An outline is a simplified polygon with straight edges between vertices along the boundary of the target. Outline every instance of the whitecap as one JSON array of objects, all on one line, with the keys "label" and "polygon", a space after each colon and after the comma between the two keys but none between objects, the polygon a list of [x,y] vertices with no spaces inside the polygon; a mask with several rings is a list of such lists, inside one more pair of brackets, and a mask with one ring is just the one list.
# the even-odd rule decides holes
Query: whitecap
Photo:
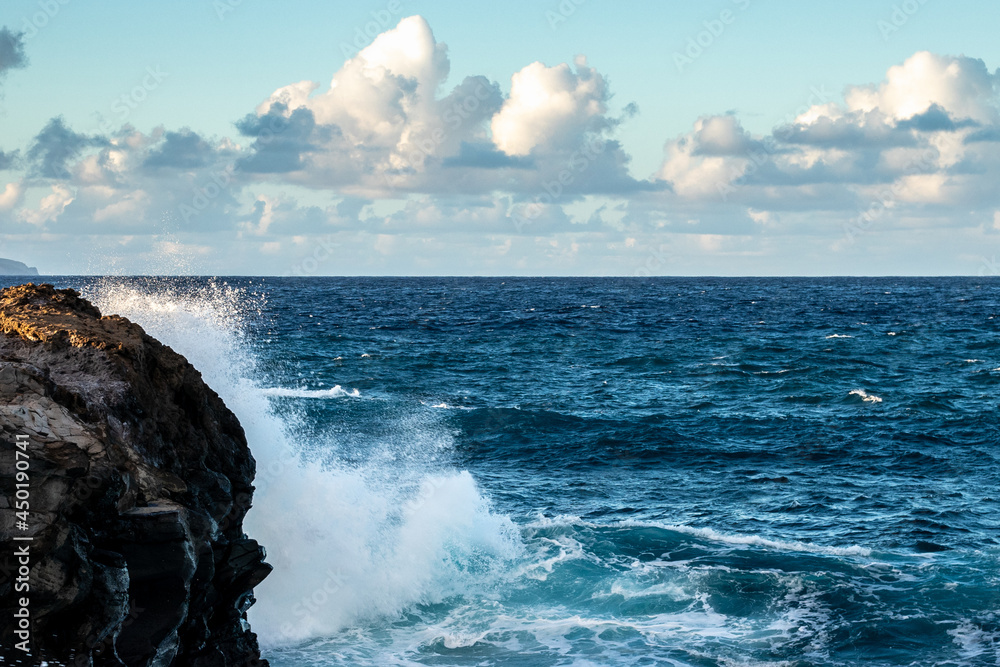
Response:
[{"label": "whitecap", "polygon": [[854,338],[854,336],[848,335],[835,334],[827,336],[826,335],[826,339],[831,339],[850,338]]},{"label": "whitecap", "polygon": [[756,546],[782,551],[789,551],[841,556],[858,556],[867,557],[871,555],[871,549],[856,545],[845,547],[837,547],[813,544],[794,541],[774,540],[755,535],[731,534],[721,533],[711,528],[700,528],[663,524],[658,522],[624,521],[621,525],[628,526],[645,527],[650,525],[668,530],[698,537],[712,541],[735,545]]},{"label": "whitecap", "polygon": [[869,394],[865,391],[860,389],[850,391],[848,395],[855,395],[860,397],[864,402],[879,403],[883,402],[882,398],[878,396],[873,394]]},{"label": "whitecap", "polygon": [[360,397],[360,391],[356,388],[350,391],[343,389],[339,384],[332,388],[325,390],[317,390],[282,388],[266,388],[262,390],[265,395],[273,397],[295,398],[326,399],[348,397],[356,398]]}]

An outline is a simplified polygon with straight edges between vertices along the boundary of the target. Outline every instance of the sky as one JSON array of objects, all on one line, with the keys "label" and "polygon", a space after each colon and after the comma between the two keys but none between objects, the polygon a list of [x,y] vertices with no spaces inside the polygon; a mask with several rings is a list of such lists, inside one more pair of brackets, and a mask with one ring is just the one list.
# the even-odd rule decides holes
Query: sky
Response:
[{"label": "sky", "polygon": [[23,261],[48,274],[363,275],[1000,275],[1000,3],[968,0],[845,0],[837,3],[749,0],[630,2],[550,0],[474,4],[456,1],[182,0],[164,3],[5,0],[0,6],[0,256]]}]

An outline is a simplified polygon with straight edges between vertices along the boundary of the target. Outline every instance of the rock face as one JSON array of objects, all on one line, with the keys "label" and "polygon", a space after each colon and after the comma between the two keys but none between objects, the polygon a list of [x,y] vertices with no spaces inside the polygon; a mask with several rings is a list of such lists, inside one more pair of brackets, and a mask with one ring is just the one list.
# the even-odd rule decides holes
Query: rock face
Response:
[{"label": "rock face", "polygon": [[0,275],[17,276],[35,276],[39,275],[38,270],[34,267],[30,267],[21,262],[0,258]]},{"label": "rock face", "polygon": [[[255,464],[238,420],[183,357],[150,337],[137,325],[117,316],[104,317],[75,291],[28,285],[0,290],[0,456],[0,537],[3,541],[0,565],[0,640],[7,664],[95,665],[223,667],[261,665],[257,641],[245,618],[253,599],[252,589],[270,572],[261,547],[243,533],[242,522],[252,496]],[[16,444],[21,442],[27,452],[30,506],[26,529],[16,506]],[[30,597],[31,656],[13,648],[21,640],[11,620],[23,595]],[[30,593],[15,593],[18,565],[15,549],[30,545]]]}]

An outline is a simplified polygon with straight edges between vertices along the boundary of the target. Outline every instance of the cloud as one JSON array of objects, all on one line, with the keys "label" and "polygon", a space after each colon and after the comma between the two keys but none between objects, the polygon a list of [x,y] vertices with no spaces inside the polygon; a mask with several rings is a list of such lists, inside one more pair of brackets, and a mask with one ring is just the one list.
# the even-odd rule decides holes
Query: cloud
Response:
[{"label": "cloud", "polygon": [[35,138],[26,156],[32,167],[32,174],[43,178],[68,179],[70,175],[67,164],[78,157],[88,147],[108,146],[108,139],[98,136],[91,137],[73,132],[65,124],[61,116],[52,119]]},{"label": "cloud", "polygon": [[[634,104],[613,112],[610,81],[581,55],[568,64],[533,62],[511,74],[509,92],[486,76],[472,75],[445,89],[451,69],[448,50],[423,18],[414,15],[383,34],[332,73],[328,84],[300,80],[276,89],[234,123],[234,139],[207,137],[190,128],[156,128],[144,133],[127,126],[100,137],[77,133],[54,117],[25,150],[0,153],[0,169],[24,169],[0,190],[0,226],[38,233],[143,236],[220,234],[276,261],[290,252],[311,252],[309,239],[337,235],[340,243],[387,260],[374,268],[395,270],[404,253],[418,266],[423,251],[444,255],[481,244],[469,257],[511,258],[526,252],[571,265],[589,248],[605,247],[646,267],[649,258],[634,240],[669,235],[683,248],[738,257],[764,251],[769,238],[792,236],[816,238],[817,258],[836,245],[844,224],[875,211],[877,228],[920,229],[944,226],[990,229],[1000,202],[995,184],[1000,176],[998,76],[977,59],[918,53],[888,70],[882,81],[847,88],[841,100],[815,105],[767,133],[748,132],[737,113],[709,114],[695,120],[689,130],[665,141],[663,161],[646,180],[630,174],[631,157],[616,132],[637,110]],[[565,242],[561,235],[587,235],[588,242]]]},{"label": "cloud", "polygon": [[882,83],[848,87],[841,103],[817,104],[765,136],[751,137],[733,115],[699,118],[691,132],[666,143],[664,161],[656,176],[670,185],[676,202],[688,202],[719,210],[740,204],[759,212],[835,210],[847,220],[879,206],[886,225],[895,220],[941,217],[932,207],[963,203],[969,207],[992,206],[1000,197],[987,185],[1000,177],[1000,158],[987,147],[1000,133],[997,91],[1000,87],[1000,73],[990,73],[981,60],[920,52],[888,70]]},{"label": "cloud", "polygon": [[985,123],[995,123],[999,117],[996,99],[996,87],[1000,81],[1000,73],[990,73],[982,60],[965,57],[944,56],[924,51],[915,54],[900,65],[890,68],[881,84],[851,87],[846,93],[845,100],[850,111],[868,112],[877,109],[888,117],[897,120],[905,120],[926,112],[934,106],[947,111],[954,117]]},{"label": "cloud", "polygon": [[504,168],[527,169],[533,168],[534,162],[530,158],[511,156],[499,150],[491,143],[476,143],[462,142],[458,156],[446,158],[443,162],[444,167],[453,168],[500,169]]},{"label": "cloud", "polygon": [[[505,98],[499,85],[482,76],[469,76],[443,96],[440,90],[451,69],[446,45],[437,42],[425,19],[413,15],[378,37],[333,75],[329,88],[322,90],[319,82],[301,81],[279,88],[237,125],[242,134],[255,138],[251,155],[239,163],[250,174],[279,174],[289,182],[319,189],[338,188],[346,194],[368,197],[397,197],[409,194],[483,194],[499,190],[531,197],[565,172],[598,139],[609,149],[560,186],[564,194],[574,196],[592,187],[618,191],[636,190],[642,186],[628,175],[629,156],[609,136],[622,120],[608,116],[609,89],[604,77],[580,57],[571,65],[530,64],[512,77],[511,94]],[[626,116],[636,113],[634,105],[628,106]]]},{"label": "cloud", "polygon": [[418,120],[433,112],[435,93],[447,76],[450,68],[446,46],[437,43],[429,26],[422,17],[414,16],[402,20],[397,27],[378,36],[373,43],[347,62],[333,77],[328,90],[314,95],[320,84],[312,82],[301,82],[278,89],[257,110],[258,116],[265,116],[278,104],[287,116],[301,108],[310,111],[316,125],[337,126],[350,145],[370,147],[395,148],[405,139],[414,119]]},{"label": "cloud", "polygon": [[731,115],[704,117],[695,122],[692,131],[668,143],[665,148],[665,160],[655,177],[670,184],[673,191],[682,197],[689,198],[717,197],[721,188],[727,185],[744,171],[752,161],[746,153],[761,144],[750,137],[737,118]]},{"label": "cloud", "polygon": [[610,125],[606,116],[609,90],[603,77],[594,69],[588,66],[585,57],[581,56],[575,60],[576,72],[565,63],[550,68],[536,61],[513,75],[510,95],[499,112],[491,121],[494,142],[500,150],[515,156],[526,156],[539,149],[574,149],[581,145],[586,135],[603,132]]},{"label": "cloud", "polygon": [[51,193],[41,199],[37,209],[22,209],[19,213],[20,219],[32,225],[41,226],[45,223],[56,220],[74,200],[75,196],[72,190],[66,186],[61,184],[51,185]]},{"label": "cloud", "polygon": [[7,152],[0,150],[0,171],[18,168],[20,161],[19,151]]},{"label": "cloud", "polygon": [[8,211],[20,204],[23,196],[23,186],[19,183],[8,183],[0,194],[0,211]]},{"label": "cloud", "polygon": [[286,117],[287,107],[282,101],[272,104],[264,115],[249,114],[237,123],[236,127],[242,135],[254,138],[251,156],[240,159],[239,166],[245,172],[266,174],[295,172],[307,168],[304,158],[307,154],[322,150],[321,146],[329,146],[336,140],[344,151],[343,136],[336,126],[317,126],[313,112],[305,107],[298,107]]},{"label": "cloud", "polygon": [[166,132],[162,143],[151,150],[143,163],[144,166],[152,168],[193,169],[205,166],[213,161],[215,157],[214,150],[202,137],[188,129],[183,129],[178,132]]},{"label": "cloud", "polygon": [[22,33],[14,33],[8,28],[4,27],[0,27],[0,79],[10,70],[25,67],[28,61],[24,49],[24,41]]}]

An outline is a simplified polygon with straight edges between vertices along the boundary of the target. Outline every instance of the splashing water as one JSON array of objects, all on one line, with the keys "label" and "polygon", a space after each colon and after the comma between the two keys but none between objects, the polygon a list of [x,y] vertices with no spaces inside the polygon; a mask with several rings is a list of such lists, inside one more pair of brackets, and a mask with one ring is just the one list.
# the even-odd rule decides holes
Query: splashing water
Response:
[{"label": "splashing water", "polygon": [[[258,295],[213,282],[192,292],[169,281],[101,279],[84,292],[105,314],[119,314],[140,324],[148,333],[187,357],[240,420],[257,463],[256,494],[245,524],[248,534],[265,546],[274,571],[257,589],[258,601],[249,614],[252,626],[266,645],[330,634],[361,620],[398,613],[414,603],[434,603],[502,577],[522,549],[517,529],[508,518],[494,514],[470,473],[444,468],[412,455],[413,443],[400,443],[411,451],[405,456],[379,456],[355,466],[308,460],[309,443],[296,440],[297,420],[295,413],[278,415],[267,395],[274,395],[259,378],[254,355],[244,331],[249,319],[258,315],[263,303]],[[410,438],[427,439],[441,438],[439,433],[409,432]]]}]

